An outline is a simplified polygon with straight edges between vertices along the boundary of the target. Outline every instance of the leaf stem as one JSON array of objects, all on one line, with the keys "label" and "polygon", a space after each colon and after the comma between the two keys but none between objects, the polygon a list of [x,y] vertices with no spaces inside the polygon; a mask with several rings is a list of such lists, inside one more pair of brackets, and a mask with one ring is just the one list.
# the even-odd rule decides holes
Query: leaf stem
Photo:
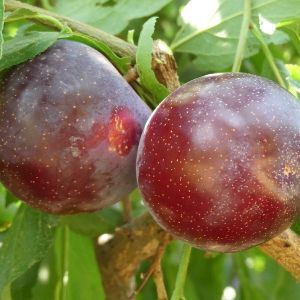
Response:
[{"label": "leaf stem", "polygon": [[233,65],[232,70],[232,72],[239,72],[241,67],[242,62],[244,55],[246,44],[249,28],[251,20],[251,0],[244,0],[244,10],[243,19],[240,32],[238,45],[237,48]]},{"label": "leaf stem", "polygon": [[58,261],[58,268],[60,276],[60,277],[57,283],[55,293],[55,300],[66,300],[67,298],[67,291],[68,269],[69,265],[68,258],[69,247],[68,243],[69,239],[69,231],[68,227],[65,225],[60,228],[59,235],[59,244],[61,245],[58,249],[58,257],[60,258]]},{"label": "leaf stem", "polygon": [[60,31],[64,29],[66,27],[60,21],[53,17],[45,15],[39,14],[41,15],[29,17],[30,18],[34,20],[34,19],[43,24],[47,25],[47,24],[56,28]]},{"label": "leaf stem", "polygon": [[179,300],[183,299],[184,284],[185,282],[188,267],[192,248],[190,245],[186,244],[183,245],[183,250],[180,264],[179,266],[175,284],[175,288],[172,295],[171,300]]},{"label": "leaf stem", "polygon": [[62,287],[60,295],[60,299],[62,300],[66,300],[67,298],[67,282],[69,274],[68,275],[69,263],[68,257],[69,249],[69,230],[67,226],[63,226],[62,235],[62,276],[63,274],[62,281]]},{"label": "leaf stem", "polygon": [[262,34],[256,25],[252,20],[251,23],[251,30],[254,35],[260,43],[261,45],[261,47],[270,66],[278,82],[283,88],[287,88],[286,84],[279,70],[272,53],[269,48],[266,42],[265,42]]},{"label": "leaf stem", "polygon": [[240,283],[239,288],[243,297],[243,299],[247,300],[251,300],[249,289],[250,287],[248,278],[249,278],[248,274],[246,272],[245,265],[242,258],[240,253],[235,253],[234,256],[234,260],[236,267],[236,272]]}]

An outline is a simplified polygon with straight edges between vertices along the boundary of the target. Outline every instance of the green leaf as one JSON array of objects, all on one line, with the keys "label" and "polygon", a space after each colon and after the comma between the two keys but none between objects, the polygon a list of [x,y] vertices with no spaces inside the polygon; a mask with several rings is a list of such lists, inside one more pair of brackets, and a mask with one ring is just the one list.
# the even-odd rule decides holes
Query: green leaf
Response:
[{"label": "green leaf", "polygon": [[110,61],[122,74],[126,74],[130,67],[131,59],[130,57],[120,57],[115,54],[106,44],[98,40],[96,40],[89,36],[78,33],[73,33],[73,34],[69,39],[83,43],[88,45],[103,53]]},{"label": "green leaf", "polygon": [[289,36],[299,56],[300,54],[300,15],[299,18],[295,20],[284,21],[279,23],[277,26],[278,29],[283,31],[287,33]]},{"label": "green leaf", "polygon": [[234,261],[239,263],[235,265],[236,273],[238,277],[238,295],[237,299],[256,299],[261,300],[270,299],[274,300],[291,299],[299,299],[300,295],[300,287],[296,280],[274,260],[260,251],[258,248],[253,248],[242,252],[233,254]]},{"label": "green leaf", "polygon": [[40,262],[38,262],[31,267],[21,276],[14,281],[11,285],[11,290],[12,300],[17,300],[32,299],[32,290],[37,281],[38,277],[38,273],[40,264]]},{"label": "green leaf", "polygon": [[94,212],[95,213],[84,213],[73,215],[65,216],[61,218],[62,223],[68,225],[71,229],[77,233],[83,234],[88,236],[95,237],[103,233],[113,232],[116,227],[121,225],[123,220],[122,219],[122,213],[114,208],[106,208],[106,209]]},{"label": "green leaf", "polygon": [[124,30],[128,25],[130,20],[139,18],[149,16],[158,11],[172,0],[125,0],[113,1],[101,0],[103,1],[96,0],[92,0],[87,3],[81,0],[56,0],[54,10],[55,11],[61,14],[89,24],[112,34],[117,34]]},{"label": "green leaf", "polygon": [[288,72],[288,76],[287,78],[289,85],[290,83],[291,88],[295,90],[298,93],[300,93],[300,66],[297,65],[287,64],[285,66]]},{"label": "green leaf", "polygon": [[20,205],[20,202],[18,202],[12,201],[13,196],[5,188],[1,183],[0,185],[0,232],[7,230],[10,226],[13,219]]},{"label": "green leaf", "polygon": [[[70,243],[69,252],[69,278],[67,294],[69,300],[79,300],[83,299],[98,300],[105,299],[104,291],[102,285],[101,278],[96,259],[93,245],[92,240],[77,234],[70,232],[69,239]],[[85,280],[82,280],[82,273],[86,276]],[[80,285],[80,289],[78,288]]]},{"label": "green leaf", "polygon": [[144,86],[147,90],[151,92],[155,98],[154,105],[158,104],[162,100],[166,97],[169,93],[166,87],[157,81],[155,74],[152,69],[152,54],[153,42],[152,35],[154,31],[156,20],[156,16],[147,21],[144,25],[141,33],[139,38],[136,56],[137,70],[140,78],[140,82],[142,86]]},{"label": "green leaf", "polygon": [[2,30],[3,32],[4,20],[4,0],[0,0],[0,60],[2,56],[3,39]]},{"label": "green leaf", "polygon": [[[217,300],[221,299],[223,289],[229,284],[232,270],[232,263],[230,258],[223,254],[207,253],[199,249],[193,249],[191,255],[190,264],[185,285],[184,292],[186,299],[193,300],[202,299]],[[167,291],[171,295],[173,290],[181,252],[182,243],[175,241],[168,245],[167,249],[162,261],[162,264],[164,272],[164,278]]]},{"label": "green leaf", "polygon": [[300,235],[300,219],[299,219],[292,225],[291,229],[296,233],[299,235]]},{"label": "green leaf", "polygon": [[0,296],[2,290],[10,283],[21,275],[32,266],[43,258],[52,242],[54,234],[55,218],[49,215],[35,210],[25,205],[23,205],[19,210],[15,218],[12,226],[3,240],[3,244],[0,250]]},{"label": "green leaf", "polygon": [[67,227],[61,227],[57,233],[55,247],[57,262],[59,279],[61,283],[58,285],[57,292],[58,295],[64,295],[64,299],[69,300],[80,300],[84,299],[95,300],[104,300],[104,293],[101,281],[101,278],[96,259],[92,240],[88,238],[70,231]]},{"label": "green leaf", "polygon": [[0,61],[0,71],[1,71],[31,59],[51,46],[57,40],[59,36],[59,32],[31,32],[26,35],[18,35],[14,38],[10,40],[4,42],[3,49],[3,55]]},{"label": "green leaf", "polygon": [[[237,46],[243,15],[243,4],[244,0],[233,1],[229,0],[220,1],[216,0],[210,1],[203,1],[191,0],[184,8],[181,13],[181,19],[182,27],[176,36],[171,46],[173,51],[190,53],[197,56],[195,62],[202,71],[220,71],[232,65]],[[283,20],[300,15],[300,8],[298,0],[275,0],[271,1],[267,0],[253,0],[252,5],[251,17],[256,23],[267,24],[275,29],[276,24]],[[250,32],[248,38],[248,42],[245,57],[251,56],[258,52],[259,48],[259,44]],[[280,32],[275,31],[272,35],[264,35],[266,42],[281,43],[286,42],[286,37]]]}]

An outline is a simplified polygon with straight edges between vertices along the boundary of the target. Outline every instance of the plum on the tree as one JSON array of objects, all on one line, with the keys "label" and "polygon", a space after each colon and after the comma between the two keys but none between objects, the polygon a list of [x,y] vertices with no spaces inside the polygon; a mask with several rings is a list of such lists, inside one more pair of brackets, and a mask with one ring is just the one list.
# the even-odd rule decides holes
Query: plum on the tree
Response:
[{"label": "plum on the tree", "polygon": [[147,106],[139,97],[113,66],[101,53],[86,45],[73,41],[61,40],[37,57],[12,69],[0,84],[0,179],[6,187],[18,197],[32,206],[51,213],[64,214],[96,210],[114,203],[129,193],[136,185],[135,165],[137,146],[145,123],[151,112]]},{"label": "plum on the tree", "polygon": [[156,220],[162,227],[177,237],[197,247],[214,251],[227,252],[238,251],[262,243],[278,234],[290,226],[297,217],[299,208],[300,186],[300,105],[292,95],[271,81],[254,75],[239,73],[225,73],[205,76],[194,80],[181,87],[165,99],[153,113],[146,125],[138,148],[137,163],[138,184],[144,198],[145,203]]}]

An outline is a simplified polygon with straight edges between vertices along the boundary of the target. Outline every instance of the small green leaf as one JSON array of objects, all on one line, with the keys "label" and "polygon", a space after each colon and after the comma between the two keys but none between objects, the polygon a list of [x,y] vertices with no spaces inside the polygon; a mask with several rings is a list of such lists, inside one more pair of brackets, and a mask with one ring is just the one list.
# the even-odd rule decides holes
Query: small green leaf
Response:
[{"label": "small green leaf", "polygon": [[299,235],[300,235],[300,219],[299,219],[292,225],[291,229],[296,233]]},{"label": "small green leaf", "polygon": [[57,40],[59,36],[59,32],[31,32],[26,35],[18,35],[14,38],[10,40],[4,42],[3,49],[3,55],[0,61],[0,71],[1,71],[31,59],[48,48]]},{"label": "small green leaf", "polygon": [[298,93],[300,93],[300,66],[291,64],[286,64],[285,67],[287,71],[287,80],[291,88],[295,90]]},{"label": "small green leaf", "polygon": [[2,56],[3,39],[2,30],[3,32],[4,20],[4,0],[0,0],[0,60]]},{"label": "small green leaf", "polygon": [[122,219],[122,214],[117,210],[113,208],[106,208],[106,209],[94,212],[95,213],[84,213],[73,215],[65,216],[61,218],[62,223],[67,225],[75,232],[89,236],[94,237],[103,233],[113,232],[116,227],[121,225],[123,220]]},{"label": "small green leaf", "polygon": [[93,39],[93,38],[83,34],[77,33],[73,33],[73,35],[68,39],[80,42],[88,45],[103,53],[110,61],[122,74],[126,74],[130,66],[131,61],[130,57],[119,57],[104,43],[98,40]]},{"label": "small green leaf", "polygon": [[288,34],[299,56],[300,54],[300,16],[298,19],[294,20],[280,22],[277,26],[278,29],[283,31]]},{"label": "small green leaf", "polygon": [[32,299],[32,291],[38,279],[38,273],[40,265],[40,261],[31,267],[21,276],[11,283],[11,290],[12,300],[17,300]]},{"label": "small green leaf", "polygon": [[148,90],[152,93],[155,99],[153,104],[156,105],[168,95],[169,93],[165,86],[158,82],[152,69],[152,54],[153,42],[152,35],[154,31],[156,21],[157,17],[153,17],[147,21],[144,25],[139,38],[137,51],[136,55],[137,69],[140,79],[141,84]]},{"label": "small green leaf", "polygon": [[[8,229],[11,225],[11,223],[20,205],[20,202],[12,201],[13,197],[11,193],[5,189],[5,188],[1,183],[0,185],[0,232],[2,232]],[[16,198],[13,199],[16,200]]]},{"label": "small green leaf", "polygon": [[23,205],[19,210],[15,218],[12,226],[9,230],[3,241],[3,245],[0,249],[0,294],[6,286],[21,275],[32,266],[43,258],[52,242],[54,234],[55,218],[47,214],[39,212],[25,205]]}]

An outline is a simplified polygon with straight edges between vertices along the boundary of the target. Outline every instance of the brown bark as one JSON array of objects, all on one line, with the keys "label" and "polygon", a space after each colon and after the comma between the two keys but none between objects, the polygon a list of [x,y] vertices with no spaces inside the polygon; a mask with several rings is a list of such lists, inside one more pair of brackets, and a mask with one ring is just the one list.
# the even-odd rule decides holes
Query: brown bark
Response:
[{"label": "brown bark", "polygon": [[169,48],[164,42],[160,40],[155,40],[153,48],[153,54],[152,67],[159,82],[163,84],[167,87],[169,91],[173,91],[177,89],[180,85],[179,79],[177,73],[177,64],[172,52]]},{"label": "brown bark", "polygon": [[97,247],[96,254],[100,265],[104,288],[106,292],[107,300],[128,300],[135,290],[134,275],[142,261],[152,257],[156,254],[159,247],[167,242],[171,239],[170,235],[160,228],[153,220],[149,214],[145,214],[135,219],[131,224],[116,230],[114,237],[110,241],[103,245]]},{"label": "brown bark", "polygon": [[285,230],[282,234],[261,245],[260,244],[260,249],[264,252],[270,256],[276,261],[293,276],[296,280],[300,282],[300,240],[299,236],[290,230]]},{"label": "brown bark", "polygon": [[[97,256],[100,263],[104,286],[107,293],[107,300],[128,300],[129,296],[134,293],[134,287],[133,276],[143,260],[151,258],[156,254],[159,246],[171,240],[171,236],[160,228],[148,213],[145,214],[136,219],[130,224],[117,230],[113,239],[103,246],[97,248]],[[300,281],[300,238],[290,230],[286,230],[282,234],[259,246],[262,251],[269,255],[291,274],[296,280]],[[158,268],[155,272],[159,272]]]}]

